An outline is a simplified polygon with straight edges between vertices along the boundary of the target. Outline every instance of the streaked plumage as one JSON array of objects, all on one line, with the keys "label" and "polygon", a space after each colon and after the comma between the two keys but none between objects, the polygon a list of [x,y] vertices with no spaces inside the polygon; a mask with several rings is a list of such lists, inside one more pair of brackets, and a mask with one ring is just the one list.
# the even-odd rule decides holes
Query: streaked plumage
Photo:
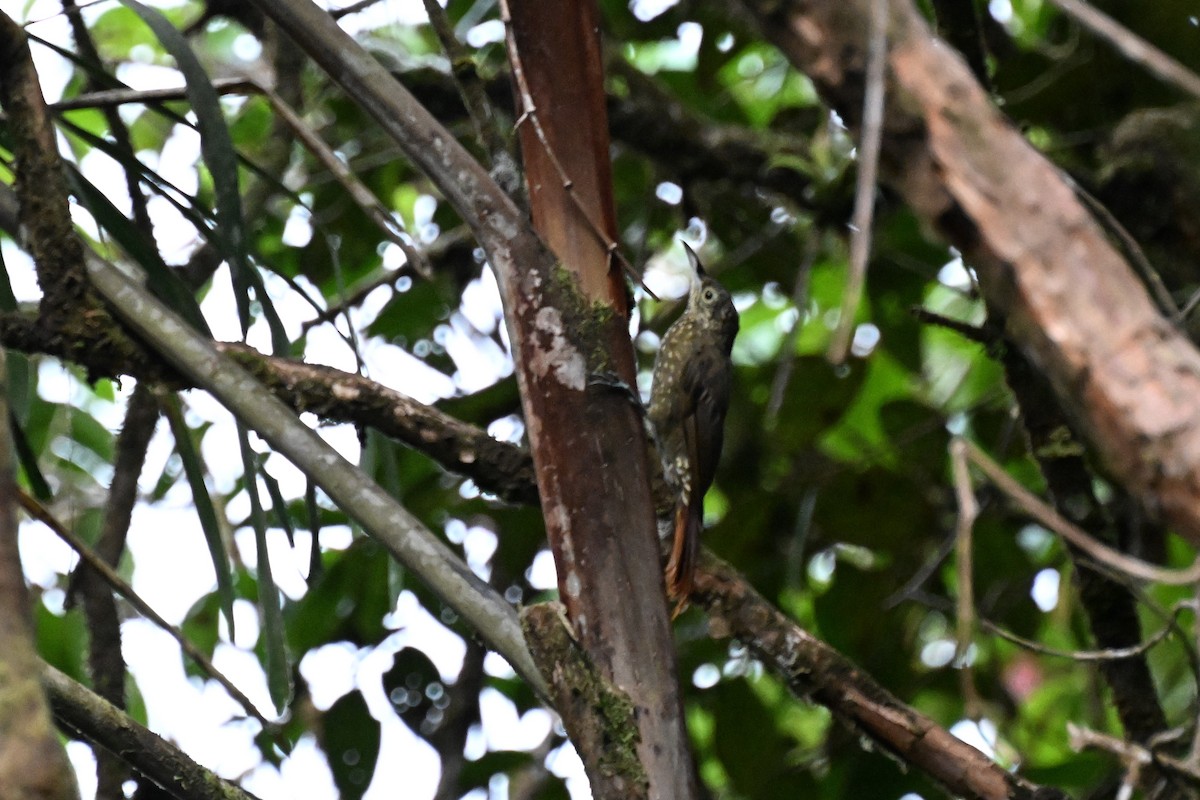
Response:
[{"label": "streaked plumage", "polygon": [[654,428],[666,480],[678,493],[672,547],[666,574],[668,596],[683,605],[692,589],[694,569],[703,522],[703,497],[713,482],[722,447],[724,421],[729,402],[732,372],[730,354],[738,328],[738,316],[728,291],[704,271],[695,253],[684,243],[695,273],[685,311],[666,333],[655,361],[648,416]]}]

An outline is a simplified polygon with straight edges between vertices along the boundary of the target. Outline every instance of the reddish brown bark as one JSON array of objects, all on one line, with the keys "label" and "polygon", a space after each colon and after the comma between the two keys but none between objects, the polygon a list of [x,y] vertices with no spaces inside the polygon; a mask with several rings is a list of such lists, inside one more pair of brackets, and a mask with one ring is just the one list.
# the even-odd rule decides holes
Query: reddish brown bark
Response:
[{"label": "reddish brown bark", "polygon": [[516,53],[509,56],[529,91],[519,128],[534,225],[561,262],[556,274],[540,276],[549,286],[523,281],[529,291],[518,304],[512,324],[527,330],[518,360],[526,417],[550,543],[558,566],[560,594],[579,642],[604,677],[628,694],[636,709],[639,758],[649,780],[651,798],[695,797],[696,785],[677,682],[674,649],[665,602],[641,421],[632,401],[618,390],[588,386],[598,372],[613,374],[633,387],[637,370],[627,328],[626,292],[620,268],[610,259],[604,242],[615,235],[607,122],[596,12],[593,0],[574,0],[552,4],[519,0],[510,5]]}]

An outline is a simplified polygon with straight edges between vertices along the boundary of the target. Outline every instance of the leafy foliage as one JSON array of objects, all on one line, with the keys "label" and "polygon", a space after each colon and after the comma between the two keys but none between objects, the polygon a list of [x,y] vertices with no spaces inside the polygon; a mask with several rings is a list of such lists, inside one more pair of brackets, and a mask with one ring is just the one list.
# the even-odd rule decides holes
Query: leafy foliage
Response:
[{"label": "leafy foliage", "polygon": [[[1082,795],[1121,777],[1117,761],[1070,750],[1068,722],[1120,735],[1121,727],[1095,667],[1017,646],[977,625],[965,653],[956,655],[955,602],[963,581],[951,555],[957,511],[947,446],[960,433],[980,443],[1032,490],[1044,489],[1005,379],[1001,341],[988,346],[914,316],[914,307],[975,326],[986,314],[958,255],[925,237],[912,213],[881,190],[870,271],[850,363],[834,368],[825,359],[846,279],[848,209],[855,165],[852,135],[822,107],[811,83],[722,3],[675,3],[649,18],[648,4],[603,0],[614,134],[613,171],[622,243],[656,288],[669,287],[683,259],[673,241],[681,232],[704,241],[704,259],[735,296],[742,322],[723,462],[708,501],[707,545],[742,571],[758,590],[916,709],[980,743],[1026,776]],[[348,98],[315,69],[256,46],[255,21],[219,15],[185,35],[181,29],[204,9],[197,3],[161,11],[127,0],[84,17],[103,64],[73,56],[57,64],[67,98],[135,82],[139,69],[168,70],[187,98],[125,105],[116,121],[92,108],[57,112],[70,149],[81,233],[100,254],[144,269],[151,286],[200,328],[365,374],[516,442],[520,437],[519,405],[493,278],[456,214]],[[203,652],[251,652],[277,706],[294,715],[247,760],[269,771],[306,737],[317,738],[340,796],[357,799],[394,755],[379,752],[388,724],[402,724],[443,755],[447,798],[506,782],[539,799],[567,796],[546,762],[566,741],[548,724],[536,742],[480,715],[480,695],[490,692],[515,719],[537,720],[533,692],[490,658],[449,610],[306,484],[263,467],[261,446],[200,398],[170,399],[142,481],[142,508],[184,508],[188,523],[155,532],[166,541],[201,541],[215,580],[177,621]],[[821,708],[802,704],[736,645],[710,638],[698,611],[677,622],[679,657],[701,777],[718,796],[734,798],[939,796],[928,780],[868,751]],[[1124,119],[1179,98],[1041,2],[980,3],[996,98],[1041,147],[1087,188],[1120,187],[1106,148]],[[88,381],[74,366],[34,353],[8,362],[23,486],[93,541],[99,534],[129,382]],[[515,604],[554,593],[538,510],[506,506],[419,453],[367,429],[324,428],[375,479]],[[972,553],[977,618],[1059,651],[1093,647],[1065,550],[998,491],[982,485]],[[429,24],[387,19],[392,3],[385,13],[347,16],[360,38],[460,137],[471,130]],[[387,208],[434,267],[431,279],[418,274],[258,91],[220,95],[215,76],[259,70],[273,56],[277,94]],[[86,680],[83,612],[63,601],[70,578],[63,567],[38,578],[37,640],[42,657],[73,677]],[[512,125],[494,4],[451,0],[446,10],[509,131]],[[1190,623],[1148,653],[1170,725],[1184,724],[1196,713]],[[1131,5],[1095,2],[1195,69],[1195,20],[1174,3]],[[1166,227],[1195,232],[1195,216],[1148,228],[1130,207],[1127,227],[1158,237],[1148,251],[1179,293],[1195,284],[1196,241]],[[332,648],[390,661],[380,677],[361,669],[331,702],[306,669]],[[672,316],[673,302],[639,299],[643,367]],[[1156,586],[1138,599],[1147,631],[1156,630],[1185,591]],[[1128,534],[1172,564],[1188,563],[1187,549],[1131,523]],[[28,263],[10,235],[3,239],[7,286],[27,287]],[[1120,491],[1093,477],[1114,514],[1134,515]],[[146,197],[129,199],[114,173],[134,172]],[[653,136],[624,122],[622,107],[662,111],[640,121]],[[65,31],[29,26],[49,43],[74,53]],[[143,231],[126,215],[144,201],[156,226]],[[254,602],[260,620],[234,620],[237,602]],[[13,314],[36,296],[23,287],[3,309]],[[202,566],[178,559],[159,583]],[[758,159],[753,165],[720,155],[727,144]],[[143,574],[136,547],[120,566]],[[342,313],[305,324],[327,307]]]}]

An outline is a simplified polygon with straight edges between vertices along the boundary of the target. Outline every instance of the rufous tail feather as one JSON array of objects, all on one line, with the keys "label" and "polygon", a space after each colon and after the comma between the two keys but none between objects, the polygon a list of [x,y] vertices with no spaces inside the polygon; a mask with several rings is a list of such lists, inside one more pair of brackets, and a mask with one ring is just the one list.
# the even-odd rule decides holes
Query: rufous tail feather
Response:
[{"label": "rufous tail feather", "polygon": [[677,504],[676,509],[673,542],[666,570],[667,595],[676,605],[673,616],[677,616],[685,609],[694,586],[694,576],[702,525],[702,504],[698,503]]}]

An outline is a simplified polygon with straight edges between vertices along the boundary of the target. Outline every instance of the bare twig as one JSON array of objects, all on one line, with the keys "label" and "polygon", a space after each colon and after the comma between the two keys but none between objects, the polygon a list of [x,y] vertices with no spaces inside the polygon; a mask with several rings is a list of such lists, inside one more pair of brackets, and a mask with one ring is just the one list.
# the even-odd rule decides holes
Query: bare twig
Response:
[{"label": "bare twig", "polygon": [[1106,751],[1118,757],[1125,767],[1125,774],[1115,800],[1129,800],[1134,789],[1140,781],[1142,770],[1154,761],[1154,757],[1150,750],[1136,743],[1079,726],[1073,723],[1067,723],[1070,747],[1077,752],[1087,749],[1096,749]]},{"label": "bare twig", "polygon": [[437,0],[424,0],[424,6],[431,25],[450,63],[451,76],[454,81],[472,124],[478,142],[488,154],[494,165],[499,158],[505,157],[507,150],[497,128],[497,117],[487,96],[485,88],[476,71],[470,58],[456,37],[446,11]]},{"label": "bare twig", "polygon": [[1163,315],[1177,323],[1186,318],[1188,311],[1179,310],[1156,269],[1150,263],[1140,245],[1108,208],[1069,176],[1064,174],[1064,180],[1068,181],[1077,195],[1099,220],[1103,227],[1116,237],[1124,253],[1147,289],[1159,310]]},{"label": "bare twig", "polygon": [[[1073,650],[1069,651],[1050,647],[1018,635],[993,623],[986,619],[979,619],[980,625],[988,632],[1019,646],[1042,655],[1067,659],[1083,663],[1091,663],[1120,660],[1142,655],[1164,640],[1172,633],[1178,630],[1174,622],[1165,626],[1148,639],[1136,645],[1128,647],[1097,650]],[[1172,620],[1182,611],[1183,607],[1175,608]]]},{"label": "bare twig", "polygon": [[1111,18],[1082,0],[1050,0],[1053,4],[1088,29],[1114,46],[1128,59],[1142,66],[1162,80],[1200,99],[1200,77],[1173,58]]},{"label": "bare twig", "polygon": [[987,346],[995,343],[995,336],[989,334],[986,328],[957,320],[918,306],[914,306],[909,310],[918,321],[933,325],[950,330],[970,341]]},{"label": "bare twig", "polygon": [[114,753],[156,784],[170,791],[170,796],[190,800],[255,800],[254,796],[196,763],[176,747],[155,734],[127,715],[51,666],[42,664],[41,679],[47,692],[55,719],[67,730]]},{"label": "bare twig", "polygon": [[779,414],[795,364],[796,343],[805,321],[811,268],[819,251],[820,234],[814,225],[806,238],[804,253],[797,271],[791,299],[797,314],[795,322],[785,337],[780,347],[781,358],[772,383],[770,398],[765,411],[765,428],[771,429]]},{"label": "bare twig", "polygon": [[[54,111],[62,111],[91,108],[102,108],[136,103],[141,104],[149,104],[187,99],[186,87],[171,87],[151,90],[115,89],[90,92],[50,104],[49,108]],[[220,95],[234,94],[245,95],[259,94],[263,91],[261,86],[255,81],[242,78],[219,78],[212,81],[213,88]]]},{"label": "bare twig", "polygon": [[329,171],[366,215],[390,241],[397,245],[418,274],[428,280],[432,275],[427,259],[413,247],[402,231],[394,216],[348,167],[304,122],[297,113],[272,90],[262,87],[261,91],[279,117],[309,150]]},{"label": "bare twig", "polygon": [[829,346],[828,357],[833,364],[842,364],[847,358],[855,328],[855,317],[861,301],[871,247],[871,235],[879,154],[882,136],[885,89],[884,75],[886,67],[888,0],[872,0],[866,74],[866,88],[863,103],[863,115],[857,161],[858,165],[850,247],[849,277],[844,291],[838,324]]},{"label": "bare twig", "polygon": [[975,625],[975,608],[973,574],[973,531],[979,508],[971,483],[965,448],[963,439],[953,439],[950,444],[950,454],[958,512],[956,527],[956,566],[957,588],[956,613],[956,664],[959,669],[967,716],[976,720],[981,714],[979,700],[973,681],[973,673],[967,658]]},{"label": "bare twig", "polygon": [[330,14],[334,19],[339,19],[360,12],[381,1],[382,0],[358,0],[360,1],[343,8],[331,11]]},{"label": "bare twig", "polygon": [[[408,261],[394,270],[385,270],[381,274],[371,277],[351,290],[340,302],[330,305],[315,316],[301,324],[301,330],[305,333],[312,328],[330,321],[341,315],[349,309],[362,304],[369,294],[378,288],[393,285],[403,278],[416,274],[415,263]],[[427,263],[453,247],[467,241],[468,237],[465,228],[458,228],[441,234],[429,249],[421,254]]]},{"label": "bare twig", "polygon": [[185,636],[179,628],[170,624],[139,596],[127,582],[80,538],[59,521],[53,514],[34,498],[21,490],[18,496],[20,504],[30,516],[44,524],[79,555],[84,562],[142,615],[171,635],[191,659],[207,674],[220,684],[244,710],[262,724],[266,731],[275,731],[278,727],[258,711],[253,702],[216,668],[208,657]]},{"label": "bare twig", "polygon": [[1100,542],[1064,517],[1014,479],[986,454],[970,441],[963,439],[966,455],[991,481],[1039,523],[1058,534],[1093,558],[1096,562],[1130,578],[1173,585],[1190,585],[1200,581],[1200,557],[1191,566],[1181,569],[1166,569],[1127,555]]},{"label": "bare twig", "polygon": [[564,189],[596,238],[603,246],[611,263],[615,259],[629,276],[636,282],[655,300],[659,299],[645,284],[640,273],[625,256],[617,243],[592,216],[575,190],[573,182],[549,142],[540,120],[523,70],[509,11],[508,0],[500,0],[500,14],[506,30],[506,45],[509,51],[513,77],[520,99],[520,113],[515,123],[517,127],[527,123],[532,127],[539,143],[558,175]]},{"label": "bare twig", "polygon": [[1132,789],[1139,779],[1141,769],[1151,764],[1175,773],[1193,783],[1200,783],[1200,767],[1188,761],[1176,758],[1138,743],[1133,742],[1068,722],[1069,743],[1073,750],[1095,749],[1108,752],[1119,758],[1125,765],[1128,772],[1125,783]]}]

